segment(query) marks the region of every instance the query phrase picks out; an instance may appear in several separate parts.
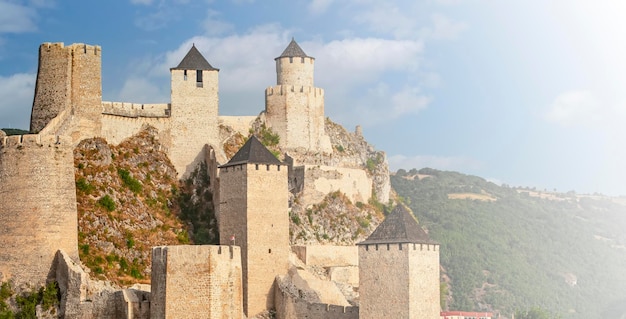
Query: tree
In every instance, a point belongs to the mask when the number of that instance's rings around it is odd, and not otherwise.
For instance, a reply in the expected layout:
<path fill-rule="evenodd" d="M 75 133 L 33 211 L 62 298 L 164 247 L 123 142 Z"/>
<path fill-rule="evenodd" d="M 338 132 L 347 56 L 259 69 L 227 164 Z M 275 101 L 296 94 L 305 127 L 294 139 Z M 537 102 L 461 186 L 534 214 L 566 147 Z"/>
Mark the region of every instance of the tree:
<path fill-rule="evenodd" d="M 561 317 L 551 314 L 547 311 L 538 307 L 532 307 L 532 308 L 525 310 L 517 310 L 515 313 L 515 318 L 518 319 L 557 319 Z"/>

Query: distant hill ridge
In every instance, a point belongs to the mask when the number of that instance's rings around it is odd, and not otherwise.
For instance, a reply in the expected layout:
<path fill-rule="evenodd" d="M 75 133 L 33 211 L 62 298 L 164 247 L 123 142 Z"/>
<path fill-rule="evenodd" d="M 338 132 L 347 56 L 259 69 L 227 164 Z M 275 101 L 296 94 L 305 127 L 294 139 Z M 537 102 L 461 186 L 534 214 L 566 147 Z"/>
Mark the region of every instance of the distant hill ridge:
<path fill-rule="evenodd" d="M 586 195 L 541 191 L 529 188 L 515 188 L 497 185 L 482 178 L 458 173 L 425 168 L 420 170 L 400 170 L 391 176 L 392 187 L 410 206 L 423 226 L 427 228 L 431 237 L 441 243 L 441 264 L 444 270 L 443 277 L 448 278 L 449 292 L 447 308 L 451 310 L 486 310 L 508 314 L 517 310 L 538 306 L 567 318 L 617 318 L 626 313 L 626 274 L 623 270 L 626 266 L 626 206 L 622 198 L 597 195 Z"/>

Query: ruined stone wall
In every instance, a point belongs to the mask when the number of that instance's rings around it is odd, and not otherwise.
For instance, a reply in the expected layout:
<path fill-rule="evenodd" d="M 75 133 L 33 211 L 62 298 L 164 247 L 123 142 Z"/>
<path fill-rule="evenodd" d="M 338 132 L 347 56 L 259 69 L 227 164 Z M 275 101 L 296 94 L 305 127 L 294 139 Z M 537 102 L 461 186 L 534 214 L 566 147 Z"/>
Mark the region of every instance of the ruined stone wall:
<path fill-rule="evenodd" d="M 297 149 L 300 148 L 328 153 L 332 152 L 332 148 L 330 144 L 330 138 L 325 134 L 324 95 L 324 90 L 310 86 L 284 85 L 278 85 L 276 86 L 267 88 L 265 92 L 266 114 L 266 118 L 269 125 L 281 138 L 280 145 L 287 148 Z"/>
<path fill-rule="evenodd" d="M 71 89 L 70 85 L 71 71 L 71 51 L 66 48 L 63 43 L 43 43 L 39 48 L 39 59 L 38 70 L 31 116 L 30 130 L 34 133 L 41 131 L 48 123 L 52 119 L 58 115 L 61 111 L 70 107 Z"/>
<path fill-rule="evenodd" d="M 235 246 L 187 245 L 183 246 L 165 246 L 153 248 L 152 257 L 152 298 L 150 312 L 150 319 L 170 318 L 243 318 L 242 285 L 240 249 Z"/>
<path fill-rule="evenodd" d="M 439 318 L 439 246 L 422 244 L 394 244 L 379 244 L 359 245 L 359 260 L 360 270 L 359 275 L 360 319 L 397 318 L 434 319 Z"/>
<path fill-rule="evenodd" d="M 171 146 L 170 125 L 170 118 L 156 117 L 149 118 L 143 117 L 128 117 L 106 114 L 102 114 L 102 128 L 101 137 L 105 138 L 107 142 L 116 145 L 120 143 L 125 139 L 139 133 L 144 125 L 149 125 L 155 127 L 158 131 L 159 142 L 164 147 L 166 152 L 168 151 Z"/>
<path fill-rule="evenodd" d="M 309 303 L 304 300 L 296 298 L 285 292 L 280 289 L 276 289 L 275 293 L 276 315 L 277 319 L 305 318 L 314 319 L 359 319 L 359 307 L 347 306 L 332 305 L 321 303 Z"/>
<path fill-rule="evenodd" d="M 315 165 L 304 165 L 304 184 L 302 188 L 302 200 L 306 203 L 316 203 L 322 201 L 325 196 L 330 193 L 335 191 L 339 191 L 345 194 L 353 203 L 360 202 L 367 203 L 372 195 L 372 180 L 363 169 L 357 169 Z"/>
<path fill-rule="evenodd" d="M 235 245 L 240 245 L 242 250 L 245 313 L 250 317 L 274 306 L 273 284 L 275 276 L 287 273 L 289 253 L 289 227 L 288 208 L 287 167 L 283 165 L 245 164 L 220 168 L 220 243 L 232 243 L 231 238 L 235 237 Z"/>
<path fill-rule="evenodd" d="M 308 266 L 330 267 L 345 266 L 358 266 L 358 246 L 345 246 L 323 245 L 312 245 L 310 246 L 291 246 L 292 251 Z"/>
<path fill-rule="evenodd" d="M 19 285 L 28 285 L 34 288 L 44 284 L 51 270 L 57 250 L 62 249 L 72 258 L 78 259 L 76 191 L 75 189 L 72 142 L 68 137 L 58 136 L 23 135 L 25 136 L 10 136 L 0 139 L 0 242 L 3 246 L 0 250 L 0 272 L 4 280 L 11 278 Z"/>
<path fill-rule="evenodd" d="M 203 83 L 196 82 L 196 70 L 182 70 L 172 69 L 171 74 L 171 128 L 172 146 L 168 154 L 178 173 L 179 178 L 186 177 L 204 157 L 203 148 L 206 143 L 215 146 L 219 145 L 218 108 L 218 70 L 203 71 Z"/>
<path fill-rule="evenodd" d="M 230 127 L 236 132 L 240 133 L 245 136 L 248 136 L 250 128 L 251 128 L 253 123 L 257 118 L 259 116 L 219 116 L 219 124 Z"/>

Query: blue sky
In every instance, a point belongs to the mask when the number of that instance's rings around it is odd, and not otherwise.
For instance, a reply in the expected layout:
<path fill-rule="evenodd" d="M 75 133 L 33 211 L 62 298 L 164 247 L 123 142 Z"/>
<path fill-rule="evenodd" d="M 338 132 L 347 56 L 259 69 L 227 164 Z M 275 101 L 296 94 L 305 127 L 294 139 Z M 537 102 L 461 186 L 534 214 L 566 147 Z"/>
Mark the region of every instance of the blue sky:
<path fill-rule="evenodd" d="M 306 53 L 316 58 L 315 85 L 326 90 L 326 115 L 350 130 L 361 123 L 366 138 L 377 148 L 387 152 L 392 170 L 429 167 L 472 174 L 514 186 L 527 186 L 551 190 L 626 195 L 626 89 L 626 2 L 615 0 L 531 0 L 519 1 L 457 0 L 388 1 L 358 0 L 299 0 L 283 1 L 239 0 L 116 0 L 108 1 L 0 0 L 0 127 L 28 128 L 37 68 L 37 49 L 42 42 L 86 43 L 102 46 L 103 100 L 138 102 L 169 102 L 169 68 L 176 65 L 194 42 L 212 65 L 220 69 L 220 113 L 226 115 L 255 115 L 264 109 L 264 88 L 276 84 L 274 59 L 294 36 Z"/>

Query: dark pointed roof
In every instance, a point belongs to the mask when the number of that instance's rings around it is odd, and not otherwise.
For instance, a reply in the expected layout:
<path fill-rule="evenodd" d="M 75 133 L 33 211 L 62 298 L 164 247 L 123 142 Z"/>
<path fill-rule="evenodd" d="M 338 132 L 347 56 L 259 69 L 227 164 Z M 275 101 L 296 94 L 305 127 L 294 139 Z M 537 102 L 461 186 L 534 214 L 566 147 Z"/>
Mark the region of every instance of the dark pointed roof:
<path fill-rule="evenodd" d="M 438 244 L 431 240 L 426 233 L 420 226 L 417 221 L 408 209 L 402 204 L 398 204 L 396 207 L 373 232 L 366 240 L 356 245 L 372 244 L 403 243 L 432 244 Z"/>
<path fill-rule="evenodd" d="M 296 42 L 294 38 L 292 38 L 292 39 L 288 46 L 287 47 L 280 56 L 275 59 L 278 59 L 284 57 L 308 57 L 306 54 Z"/>
<path fill-rule="evenodd" d="M 231 159 L 229 162 L 219 167 L 225 167 L 247 163 L 260 164 L 283 165 L 283 163 L 276 158 L 253 134 L 248 140 Z"/>
<path fill-rule="evenodd" d="M 195 43 L 181 61 L 178 66 L 171 69 L 186 70 L 215 70 L 219 71 L 219 69 L 212 67 L 207 60 L 206 60 L 195 46 Z"/>

